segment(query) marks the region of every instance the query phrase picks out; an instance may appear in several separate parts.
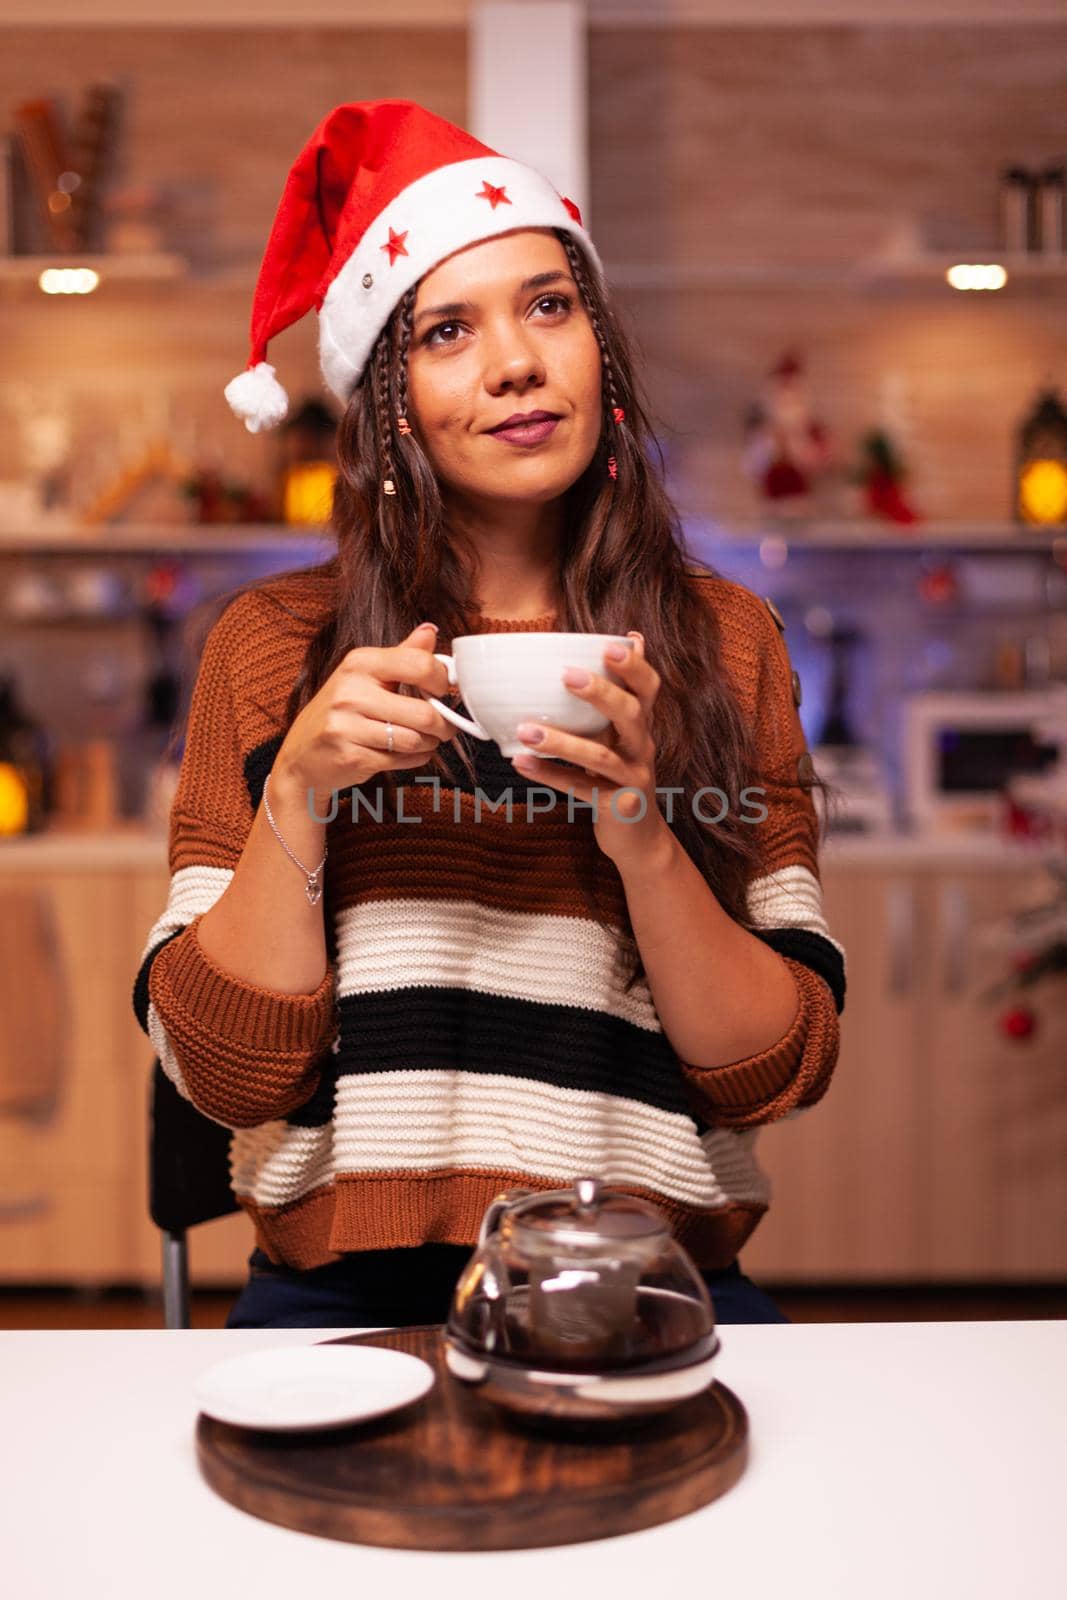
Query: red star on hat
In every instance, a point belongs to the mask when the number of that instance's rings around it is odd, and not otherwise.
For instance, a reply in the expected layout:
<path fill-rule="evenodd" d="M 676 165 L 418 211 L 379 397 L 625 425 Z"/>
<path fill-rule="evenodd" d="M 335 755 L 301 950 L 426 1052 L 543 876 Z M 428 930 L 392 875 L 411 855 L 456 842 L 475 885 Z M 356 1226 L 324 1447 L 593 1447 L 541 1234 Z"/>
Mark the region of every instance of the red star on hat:
<path fill-rule="evenodd" d="M 389 231 L 389 240 L 381 246 L 381 250 L 388 250 L 390 254 L 390 265 L 393 265 L 398 255 L 409 255 L 404 243 L 410 229 L 400 234 L 395 233 L 394 229 L 390 226 Z"/>
<path fill-rule="evenodd" d="M 499 203 L 503 202 L 511 206 L 512 202 L 505 192 L 505 186 L 494 186 L 487 180 L 483 180 L 483 191 L 475 194 L 475 198 L 485 198 L 489 200 L 494 211 Z"/>

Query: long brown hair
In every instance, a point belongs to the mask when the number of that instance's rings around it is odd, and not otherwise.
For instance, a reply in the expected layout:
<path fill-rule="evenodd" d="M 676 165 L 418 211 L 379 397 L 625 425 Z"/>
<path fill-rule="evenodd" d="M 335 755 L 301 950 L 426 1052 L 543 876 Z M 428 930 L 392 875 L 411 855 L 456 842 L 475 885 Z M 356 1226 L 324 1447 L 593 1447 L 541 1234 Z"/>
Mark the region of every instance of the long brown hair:
<path fill-rule="evenodd" d="M 565 493 L 558 581 L 560 631 L 618 633 L 638 628 L 662 681 L 653 711 L 657 786 L 677 788 L 671 827 L 729 914 L 741 923 L 747 920 L 745 884 L 758 869 L 761 829 L 741 815 L 741 790 L 759 782 L 753 736 L 722 666 L 719 630 L 712 611 L 688 577 L 678 517 L 664 485 L 663 460 L 637 379 L 630 342 L 579 241 L 558 229 L 602 355 L 602 425 L 599 445 L 585 472 Z M 417 284 L 398 303 L 374 345 L 365 372 L 337 426 L 337 475 L 330 518 L 338 552 L 328 565 L 338 573 L 338 604 L 310 638 L 302 668 L 284 708 L 286 729 L 355 645 L 395 645 L 426 617 L 437 622 L 442 642 L 467 633 L 476 602 L 472 589 L 475 554 L 447 524 L 438 479 L 414 432 L 400 433 L 395 421 L 407 411 L 407 368 Z M 706 784 L 724 791 L 730 810 L 720 823 L 701 820 L 691 799 Z M 644 971 L 628 916 L 622 934 L 630 966 L 627 989 Z M 475 786 L 469 735 L 459 732 L 451 744 Z M 439 750 L 423 764 L 447 783 L 452 776 Z M 398 773 L 380 775 L 391 800 Z M 617 479 L 608 475 L 609 456 L 617 461 Z M 415 687 L 398 683 L 396 692 L 417 694 Z M 396 486 L 394 495 L 383 492 L 387 478 Z M 616 406 L 625 412 L 622 424 L 613 419 Z M 816 776 L 806 787 L 825 788 Z"/>

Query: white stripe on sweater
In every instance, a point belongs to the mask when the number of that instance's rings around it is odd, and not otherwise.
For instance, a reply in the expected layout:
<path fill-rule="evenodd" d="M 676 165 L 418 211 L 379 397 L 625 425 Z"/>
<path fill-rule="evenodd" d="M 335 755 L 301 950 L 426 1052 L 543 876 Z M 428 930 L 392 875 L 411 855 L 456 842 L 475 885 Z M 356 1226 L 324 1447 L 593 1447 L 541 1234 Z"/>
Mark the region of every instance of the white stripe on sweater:
<path fill-rule="evenodd" d="M 141 957 L 142 964 L 150 951 L 169 935 L 187 926 L 197 916 L 207 912 L 216 902 L 232 880 L 235 872 L 231 869 L 194 865 L 178 870 L 171 878 L 166 906 L 148 934 Z"/>
<path fill-rule="evenodd" d="M 831 937 L 823 913 L 821 888 L 818 880 L 807 867 L 794 865 L 780 868 L 774 873 L 754 879 L 748 888 L 748 907 L 751 921 L 760 928 L 793 928 L 812 932 L 827 940 L 845 960 L 845 949 Z"/>
<path fill-rule="evenodd" d="M 233 870 L 196 865 L 178 870 L 172 877 L 166 907 L 150 931 L 141 958 L 142 965 L 148 954 L 170 935 L 180 932 L 197 916 L 207 911 L 219 898 L 233 877 Z M 180 1094 L 193 1103 L 180 1064 L 154 1004 L 149 998 L 147 1013 L 147 1032 L 159 1058 L 162 1069 Z"/>
<path fill-rule="evenodd" d="M 708 1210 L 738 1202 L 768 1204 L 771 1185 L 754 1155 L 755 1130 L 710 1129 L 700 1137 L 690 1118 L 607 1093 L 562 1089 L 501 1074 L 472 1073 L 459 1070 L 415 1070 L 341 1076 L 337 1084 L 337 1104 L 332 1125 L 313 1129 L 289 1126 L 282 1121 L 235 1131 L 231 1145 L 231 1180 L 236 1191 L 267 1207 L 287 1205 L 339 1174 L 503 1166 L 516 1173 L 569 1183 L 582 1170 L 596 1171 L 605 1181 L 647 1186 L 686 1205 Z"/>
<path fill-rule="evenodd" d="M 287 1125 L 284 1120 L 276 1120 L 251 1128 L 234 1130 L 230 1145 L 230 1181 L 235 1193 L 249 1197 L 260 1205 L 268 1207 L 284 1205 L 331 1181 L 334 1173 L 332 1124 L 311 1128 Z"/>
<path fill-rule="evenodd" d="M 662 1033 L 647 982 L 641 980 L 625 995 L 616 937 L 590 918 L 501 910 L 472 901 L 427 898 L 370 901 L 340 910 L 336 920 L 338 953 L 337 996 L 384 992 L 410 986 L 440 986 L 606 1013 L 650 1032 Z"/>

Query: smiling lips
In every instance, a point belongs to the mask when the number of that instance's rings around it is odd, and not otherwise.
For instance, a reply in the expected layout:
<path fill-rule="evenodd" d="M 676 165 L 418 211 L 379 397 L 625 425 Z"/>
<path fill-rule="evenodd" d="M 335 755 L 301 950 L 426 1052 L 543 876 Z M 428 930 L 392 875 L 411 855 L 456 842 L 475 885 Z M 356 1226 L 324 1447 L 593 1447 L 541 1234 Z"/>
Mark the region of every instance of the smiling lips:
<path fill-rule="evenodd" d="M 559 421 L 558 417 L 542 413 L 533 415 L 533 420 L 526 422 L 516 422 L 491 430 L 491 436 L 511 443 L 529 447 L 541 443 L 551 435 Z"/>

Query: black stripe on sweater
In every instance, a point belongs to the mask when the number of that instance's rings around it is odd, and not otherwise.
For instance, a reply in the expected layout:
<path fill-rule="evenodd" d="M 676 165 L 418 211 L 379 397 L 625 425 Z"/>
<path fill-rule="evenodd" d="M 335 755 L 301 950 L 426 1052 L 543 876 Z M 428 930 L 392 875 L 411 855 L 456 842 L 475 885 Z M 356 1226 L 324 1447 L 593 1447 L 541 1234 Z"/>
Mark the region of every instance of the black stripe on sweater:
<path fill-rule="evenodd" d="M 339 1076 L 417 1069 L 503 1074 L 561 1088 L 613 1094 L 671 1113 L 694 1117 L 676 1057 L 665 1035 L 600 1011 L 439 986 L 410 986 L 392 991 L 341 997 L 338 1006 L 341 1051 L 333 1059 Z"/>
<path fill-rule="evenodd" d="M 249 796 L 253 813 L 257 811 L 261 803 L 264 784 L 283 741 L 283 735 L 279 734 L 257 746 L 246 755 L 243 766 L 245 781 Z"/>
<path fill-rule="evenodd" d="M 150 1001 L 148 982 L 150 969 L 155 957 L 164 946 L 184 931 L 184 926 L 174 930 L 163 938 L 146 955 L 138 971 L 133 988 L 132 997 L 133 1010 L 142 1029 L 148 1035 L 148 1009 Z"/>
<path fill-rule="evenodd" d="M 809 930 L 796 928 L 755 928 L 750 930 L 780 954 L 803 963 L 823 978 L 832 992 L 837 1012 L 841 1013 L 844 1006 L 846 984 L 844 963 L 840 951 L 826 938 Z"/>

